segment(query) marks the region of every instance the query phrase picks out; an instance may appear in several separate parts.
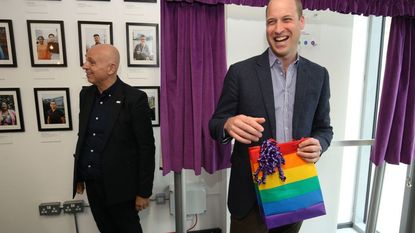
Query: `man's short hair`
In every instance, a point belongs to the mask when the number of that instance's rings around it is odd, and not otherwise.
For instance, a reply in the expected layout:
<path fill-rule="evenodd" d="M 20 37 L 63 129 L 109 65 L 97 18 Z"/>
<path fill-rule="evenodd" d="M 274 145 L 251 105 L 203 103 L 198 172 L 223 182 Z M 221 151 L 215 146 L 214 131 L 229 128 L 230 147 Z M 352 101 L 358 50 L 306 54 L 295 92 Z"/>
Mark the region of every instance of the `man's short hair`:
<path fill-rule="evenodd" d="M 93 37 L 100 37 L 99 34 L 94 34 Z"/>
<path fill-rule="evenodd" d="M 298 16 L 301 17 L 303 14 L 303 8 L 302 1 L 300 0 L 295 0 L 295 4 L 296 2 Z"/>
<path fill-rule="evenodd" d="M 297 8 L 297 12 L 299 19 L 303 14 L 303 10 L 302 1 L 300 0 L 294 0 Z M 269 0 L 266 8 L 266 13 L 267 15 L 268 7 L 269 3 L 273 0 Z"/>

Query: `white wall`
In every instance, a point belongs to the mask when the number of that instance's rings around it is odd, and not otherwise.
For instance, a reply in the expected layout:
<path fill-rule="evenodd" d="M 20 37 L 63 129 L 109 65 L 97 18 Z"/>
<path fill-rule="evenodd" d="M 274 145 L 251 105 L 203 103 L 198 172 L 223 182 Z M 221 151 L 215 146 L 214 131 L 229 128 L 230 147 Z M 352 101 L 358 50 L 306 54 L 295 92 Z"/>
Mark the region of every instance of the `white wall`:
<path fill-rule="evenodd" d="M 302 45 L 299 54 L 326 67 L 330 73 L 331 95 L 331 113 L 332 123 L 334 130 L 334 140 L 343 140 L 345 137 L 346 110 L 348 105 L 349 79 L 349 75 L 351 67 L 351 53 L 353 25 L 353 16 L 321 11 L 313 12 L 307 10 L 304 12 L 306 25 L 302 35 L 301 42 L 313 40 L 317 42 L 316 46 Z M 233 63 L 261 53 L 268 47 L 265 35 L 265 8 L 253 8 L 231 5 L 227 7 L 227 57 L 229 65 Z M 317 164 L 318 171 L 326 206 L 327 215 L 313 219 L 304 222 L 301 232 L 308 232 L 331 233 L 336 232 L 337 222 L 337 217 L 340 199 L 340 185 L 343 160 L 342 158 L 343 152 L 342 148 L 331 147 L 323 156 Z"/>

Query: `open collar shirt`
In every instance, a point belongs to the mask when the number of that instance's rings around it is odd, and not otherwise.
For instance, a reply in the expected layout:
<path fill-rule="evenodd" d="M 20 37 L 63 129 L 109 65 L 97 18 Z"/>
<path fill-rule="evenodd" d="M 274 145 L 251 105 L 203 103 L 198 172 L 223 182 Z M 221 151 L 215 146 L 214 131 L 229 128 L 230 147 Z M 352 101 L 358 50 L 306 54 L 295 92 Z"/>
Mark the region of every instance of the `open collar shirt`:
<path fill-rule="evenodd" d="M 282 61 L 274 54 L 269 47 L 269 61 L 271 72 L 272 81 L 274 97 L 274 102 L 276 121 L 276 139 L 278 143 L 290 141 L 292 140 L 292 124 L 294 105 L 295 93 L 295 89 L 297 77 L 297 72 L 299 56 L 297 55 L 296 59 L 293 63 L 289 65 L 286 73 L 284 69 Z"/>

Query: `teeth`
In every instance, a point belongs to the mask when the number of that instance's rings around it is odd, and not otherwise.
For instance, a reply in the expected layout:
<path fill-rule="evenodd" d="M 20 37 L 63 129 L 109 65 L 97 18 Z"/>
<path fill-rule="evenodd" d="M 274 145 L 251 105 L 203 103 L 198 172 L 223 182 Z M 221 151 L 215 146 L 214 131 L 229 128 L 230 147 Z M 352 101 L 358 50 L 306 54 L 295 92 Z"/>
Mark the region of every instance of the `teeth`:
<path fill-rule="evenodd" d="M 278 36 L 280 37 L 276 37 L 275 40 L 277 42 L 281 42 L 288 39 L 288 36 Z"/>

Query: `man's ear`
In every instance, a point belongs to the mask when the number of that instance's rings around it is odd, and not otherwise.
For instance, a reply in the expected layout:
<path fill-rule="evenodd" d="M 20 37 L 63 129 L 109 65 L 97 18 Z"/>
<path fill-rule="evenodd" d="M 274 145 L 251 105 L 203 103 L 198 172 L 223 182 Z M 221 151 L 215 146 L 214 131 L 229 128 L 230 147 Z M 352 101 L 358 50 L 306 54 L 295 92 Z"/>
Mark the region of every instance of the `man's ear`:
<path fill-rule="evenodd" d="M 117 71 L 116 66 L 115 64 L 109 64 L 108 67 L 108 74 L 110 75 L 114 75 L 112 74 L 116 73 L 116 69 Z"/>

